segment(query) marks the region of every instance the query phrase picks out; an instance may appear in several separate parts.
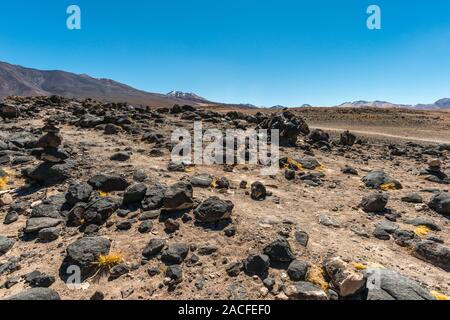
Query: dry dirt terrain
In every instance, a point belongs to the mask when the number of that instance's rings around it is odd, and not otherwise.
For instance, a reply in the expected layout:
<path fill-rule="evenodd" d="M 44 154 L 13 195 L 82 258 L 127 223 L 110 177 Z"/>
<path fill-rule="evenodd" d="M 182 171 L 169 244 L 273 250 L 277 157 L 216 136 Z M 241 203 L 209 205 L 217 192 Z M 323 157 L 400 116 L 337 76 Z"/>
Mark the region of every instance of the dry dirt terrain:
<path fill-rule="evenodd" d="M 4 120 L 0 124 L 0 219 L 0 299 L 318 299 L 443 299 L 450 294 L 450 197 L 448 193 L 450 177 L 450 113 L 401 110 L 301 109 L 288 112 L 248 110 L 244 113 L 228 110 L 182 107 L 167 109 L 138 109 L 119 104 L 105 104 L 52 97 L 8 100 L 2 106 Z M 196 165 L 171 163 L 171 132 L 178 127 L 193 131 L 193 120 L 203 121 L 204 128 L 275 128 L 281 131 L 280 171 L 272 176 L 261 175 L 262 165 Z M 81 284 L 73 288 L 66 283 L 70 265 L 81 269 Z"/>

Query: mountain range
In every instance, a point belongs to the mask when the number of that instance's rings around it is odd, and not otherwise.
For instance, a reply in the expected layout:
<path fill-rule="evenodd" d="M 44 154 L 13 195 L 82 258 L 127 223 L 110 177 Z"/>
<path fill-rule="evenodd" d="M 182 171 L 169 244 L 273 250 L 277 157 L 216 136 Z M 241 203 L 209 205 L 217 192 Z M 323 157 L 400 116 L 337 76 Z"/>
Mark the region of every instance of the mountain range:
<path fill-rule="evenodd" d="M 127 102 L 133 104 L 138 104 L 164 107 L 176 104 L 186 104 L 197 105 L 207 100 L 195 95 L 189 94 L 176 93 L 172 92 L 167 95 L 142 91 L 121 83 L 108 79 L 97 79 L 85 74 L 76 74 L 68 72 L 56 70 L 46 71 L 28 68 L 10 64 L 4 62 L 0 62 L 0 99 L 11 95 L 22 96 L 58 95 L 73 98 L 91 98 L 104 101 L 113 102 Z"/>
<path fill-rule="evenodd" d="M 407 109 L 428 110 L 450 109 L 450 98 L 445 98 L 437 101 L 431 104 L 418 104 L 414 105 L 402 104 L 397 104 L 384 101 L 362 101 L 346 102 L 335 107 L 348 108 L 364 108 L 368 107 L 373 108 L 403 108 Z"/>
<path fill-rule="evenodd" d="M 208 105 L 226 106 L 245 109 L 258 107 L 250 104 L 229 104 L 213 102 L 194 93 L 188 93 L 180 91 L 172 91 L 167 94 L 152 93 L 137 89 L 110 79 L 94 78 L 88 75 L 56 70 L 40 70 L 14 65 L 4 62 L 0 62 L 0 99 L 9 96 L 29 96 L 58 95 L 70 98 L 91 98 L 103 101 L 114 102 L 125 102 L 144 105 L 163 107 L 173 106 L 175 104 Z M 365 107 L 380 108 L 406 108 L 422 110 L 429 110 L 450 109 L 450 98 L 443 98 L 431 104 L 408 105 L 404 104 L 396 104 L 384 101 L 357 101 L 344 103 L 334 107 L 349 108 L 361 108 Z M 283 106 L 277 105 L 271 109 L 283 109 Z M 312 107 L 309 105 L 302 105 L 302 107 Z"/>

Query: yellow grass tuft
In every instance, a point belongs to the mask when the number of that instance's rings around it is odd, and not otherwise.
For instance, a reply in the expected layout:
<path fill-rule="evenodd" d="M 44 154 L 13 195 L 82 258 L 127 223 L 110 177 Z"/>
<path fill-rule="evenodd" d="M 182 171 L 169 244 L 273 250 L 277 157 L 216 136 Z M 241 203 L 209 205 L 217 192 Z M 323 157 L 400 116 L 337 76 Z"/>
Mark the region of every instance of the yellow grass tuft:
<path fill-rule="evenodd" d="M 315 170 L 319 172 L 322 172 L 326 170 L 324 169 L 326 169 L 324 165 L 321 164 L 314 169 Z"/>
<path fill-rule="evenodd" d="M 433 297 L 437 300 L 446 301 L 450 300 L 450 297 L 447 296 L 437 291 L 432 291 L 430 292 Z"/>
<path fill-rule="evenodd" d="M 381 185 L 380 184 L 380 188 L 382 191 L 386 191 L 397 190 L 397 188 L 395 184 L 396 183 L 386 183 Z"/>
<path fill-rule="evenodd" d="M 285 166 L 286 168 L 290 168 L 289 164 L 290 165 L 292 165 L 296 170 L 300 171 L 304 171 L 304 167 L 297 161 L 291 158 L 288 158 L 287 163 Z"/>
<path fill-rule="evenodd" d="M 307 281 L 308 281 L 321 287 L 324 291 L 328 291 L 329 287 L 328 283 L 325 279 L 325 271 L 322 266 L 316 265 L 312 265 L 309 270 L 307 276 Z"/>
<path fill-rule="evenodd" d="M 367 266 L 361 263 L 353 262 L 352 264 L 355 269 L 359 270 L 363 270 L 367 269 Z"/>
<path fill-rule="evenodd" d="M 99 194 L 100 197 L 107 197 L 111 195 L 110 193 L 102 191 L 100 191 Z"/>
<path fill-rule="evenodd" d="M 422 225 L 423 226 L 419 226 L 414 229 L 414 233 L 419 236 L 424 236 L 428 234 L 428 233 L 432 231 L 427 227 Z"/>
<path fill-rule="evenodd" d="M 8 184 L 10 181 L 10 172 L 5 169 L 4 170 L 0 170 L 0 191 L 3 191 L 8 189 Z"/>
<path fill-rule="evenodd" d="M 100 255 L 95 263 L 99 268 L 107 267 L 111 267 L 123 262 L 123 255 L 119 254 L 110 254 L 108 255 Z"/>
<path fill-rule="evenodd" d="M 3 191 L 8 189 L 9 177 L 6 175 L 2 177 L 0 177 L 0 191 Z"/>

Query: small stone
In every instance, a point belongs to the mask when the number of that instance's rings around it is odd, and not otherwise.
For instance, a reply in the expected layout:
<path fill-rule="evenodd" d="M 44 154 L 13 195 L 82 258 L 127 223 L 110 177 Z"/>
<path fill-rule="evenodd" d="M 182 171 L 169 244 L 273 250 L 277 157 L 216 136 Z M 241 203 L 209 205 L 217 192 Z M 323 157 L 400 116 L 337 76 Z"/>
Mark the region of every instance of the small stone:
<path fill-rule="evenodd" d="M 103 292 L 99 291 L 96 291 L 90 298 L 90 300 L 95 301 L 99 301 L 104 300 L 105 296 Z"/>
<path fill-rule="evenodd" d="M 240 262 L 233 262 L 235 263 L 231 263 L 226 267 L 226 271 L 229 276 L 233 277 L 237 277 L 240 273 L 243 267 L 243 264 Z"/>
<path fill-rule="evenodd" d="M 19 219 L 19 214 L 15 211 L 9 211 L 5 216 L 3 224 L 7 225 L 11 224 L 15 222 Z"/>
<path fill-rule="evenodd" d="M 138 229 L 139 233 L 141 233 L 142 234 L 151 232 L 151 231 L 153 227 L 153 223 L 150 221 L 144 221 L 139 225 Z"/>
<path fill-rule="evenodd" d="M 248 275 L 255 275 L 262 276 L 267 273 L 268 270 L 270 265 L 270 260 L 268 256 L 264 254 L 251 254 L 245 259 L 244 264 L 244 268 Z"/>
<path fill-rule="evenodd" d="M 158 268 L 154 267 L 152 267 L 147 269 L 147 272 L 150 277 L 153 277 L 161 273 L 161 272 Z"/>
<path fill-rule="evenodd" d="M 272 291 L 275 285 L 275 281 L 272 277 L 268 277 L 263 280 L 263 282 L 264 286 L 270 291 Z"/>
<path fill-rule="evenodd" d="M 308 233 L 307 233 L 303 231 L 299 230 L 295 232 L 295 238 L 298 243 L 304 247 L 306 247 L 309 241 L 309 237 Z"/>
<path fill-rule="evenodd" d="M 150 258 L 160 253 L 165 246 L 166 245 L 166 241 L 162 239 L 151 239 L 147 246 L 145 248 L 142 253 L 143 256 L 147 258 Z"/>
<path fill-rule="evenodd" d="M 266 255 L 270 257 L 271 261 L 274 261 L 284 263 L 289 263 L 296 258 L 292 252 L 289 242 L 284 238 L 280 237 L 280 238 L 271 243 L 267 246 L 263 250 Z"/>
<path fill-rule="evenodd" d="M 326 294 L 321 288 L 316 285 L 309 282 L 300 281 L 286 287 L 285 291 L 285 295 L 291 300 L 329 300 Z"/>
<path fill-rule="evenodd" d="M 372 194 L 367 196 L 363 198 L 361 202 L 361 206 L 365 212 L 382 212 L 385 208 L 388 202 L 389 197 L 385 194 L 378 193 L 374 193 Z"/>
<path fill-rule="evenodd" d="M 292 281 L 305 281 L 309 268 L 309 264 L 305 262 L 299 260 L 295 260 L 293 261 L 292 261 L 288 268 L 287 272 L 289 276 Z"/>
<path fill-rule="evenodd" d="M 164 223 L 166 232 L 171 233 L 172 233 L 180 229 L 180 223 L 177 221 L 173 219 L 167 219 Z"/>
<path fill-rule="evenodd" d="M 178 244 L 173 244 L 168 247 L 162 254 L 161 258 L 163 262 L 170 265 L 175 264 L 180 264 L 185 260 L 187 256 L 189 251 L 189 247 L 187 244 L 177 243 Z"/>
<path fill-rule="evenodd" d="M 224 232 L 227 237 L 231 237 L 235 236 L 236 232 L 236 227 L 232 226 L 227 228 L 224 230 Z"/>
<path fill-rule="evenodd" d="M 341 258 L 337 257 L 328 257 L 324 262 L 324 268 L 331 279 L 334 286 L 338 289 L 340 296 L 344 297 L 352 295 L 360 291 L 364 287 L 366 283 L 366 279 L 363 273 L 356 271 L 352 268 L 347 265 Z"/>
<path fill-rule="evenodd" d="M 132 220 L 128 220 L 120 222 L 116 225 L 117 230 L 124 231 L 130 230 L 134 221 Z"/>
<path fill-rule="evenodd" d="M 180 283 L 182 280 L 183 275 L 182 270 L 182 268 L 178 265 L 171 265 L 170 267 L 169 265 L 166 271 L 166 277 L 170 278 L 172 280 L 176 282 L 174 283 Z"/>
<path fill-rule="evenodd" d="M 390 235 L 387 231 L 382 229 L 378 227 L 374 229 L 373 235 L 374 237 L 380 240 L 386 240 L 384 241 L 390 240 Z"/>
<path fill-rule="evenodd" d="M 25 282 L 29 284 L 32 287 L 40 287 L 47 288 L 51 286 L 55 281 L 55 277 L 47 275 L 38 271 L 34 271 L 25 276 Z"/>
<path fill-rule="evenodd" d="M 332 219 L 332 218 L 325 214 L 321 214 L 319 218 L 319 222 L 320 224 L 328 227 L 332 227 L 339 228 L 340 226 L 340 224 Z"/>
<path fill-rule="evenodd" d="M 111 268 L 109 273 L 110 277 L 110 279 L 116 279 L 124 275 L 129 273 L 130 269 L 126 264 L 122 263 L 117 265 L 116 265 Z"/>
<path fill-rule="evenodd" d="M 58 239 L 61 232 L 61 228 L 57 227 L 53 227 L 49 228 L 41 229 L 38 234 L 38 237 L 40 241 L 45 242 L 49 242 L 54 241 Z"/>
<path fill-rule="evenodd" d="M 400 199 L 404 202 L 410 203 L 414 203 L 419 204 L 423 202 L 423 200 L 421 196 L 419 194 L 415 193 L 410 193 L 406 194 Z"/>
<path fill-rule="evenodd" d="M 202 256 L 205 256 L 210 255 L 218 251 L 218 247 L 213 245 L 208 245 L 204 246 L 201 246 L 197 251 L 198 254 Z"/>
<path fill-rule="evenodd" d="M 123 162 L 128 161 L 130 158 L 130 154 L 127 152 L 120 152 L 113 154 L 110 158 L 110 160 L 114 161 Z"/>
<path fill-rule="evenodd" d="M 251 186 L 251 198 L 256 201 L 261 201 L 266 199 L 267 193 L 266 187 L 260 182 L 254 182 Z"/>
<path fill-rule="evenodd" d="M 13 199 L 11 195 L 12 194 L 6 193 L 2 195 L 0 195 L 0 207 L 5 206 L 10 206 L 13 201 Z"/>
<path fill-rule="evenodd" d="M 222 220 L 230 219 L 233 208 L 234 210 L 234 205 L 231 201 L 227 200 L 222 200 L 217 197 L 211 197 L 202 203 L 194 212 L 196 220 L 200 222 L 214 222 Z"/>
<path fill-rule="evenodd" d="M 0 256 L 4 255 L 5 254 L 14 246 L 15 242 L 15 241 L 4 236 L 1 236 L 0 234 Z"/>

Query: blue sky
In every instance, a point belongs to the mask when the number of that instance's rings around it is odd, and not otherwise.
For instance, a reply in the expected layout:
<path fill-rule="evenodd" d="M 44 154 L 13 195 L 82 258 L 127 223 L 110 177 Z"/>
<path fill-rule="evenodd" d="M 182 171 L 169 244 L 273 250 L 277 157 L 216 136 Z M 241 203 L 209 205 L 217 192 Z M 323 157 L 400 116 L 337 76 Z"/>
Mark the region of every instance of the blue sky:
<path fill-rule="evenodd" d="M 123 1 L 91 0 L 18 0 L 2 1 L 0 15 L 0 60 L 41 69 L 59 69 L 113 79 L 147 91 L 164 93 L 174 90 L 191 91 L 216 101 L 250 103 L 266 106 L 276 105 L 297 106 L 305 103 L 324 106 L 354 100 L 385 100 L 398 103 L 428 103 L 450 95 L 450 1 L 364 0 L 306 0 L 265 1 L 259 0 L 174 0 L 170 1 L 134 0 Z M 66 28 L 66 10 L 69 4 L 80 5 L 82 12 L 82 30 L 71 31 Z M 382 30 L 371 31 L 366 28 L 366 9 L 371 4 L 378 4 L 382 11 Z"/>

